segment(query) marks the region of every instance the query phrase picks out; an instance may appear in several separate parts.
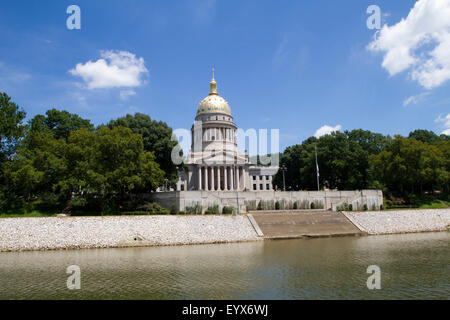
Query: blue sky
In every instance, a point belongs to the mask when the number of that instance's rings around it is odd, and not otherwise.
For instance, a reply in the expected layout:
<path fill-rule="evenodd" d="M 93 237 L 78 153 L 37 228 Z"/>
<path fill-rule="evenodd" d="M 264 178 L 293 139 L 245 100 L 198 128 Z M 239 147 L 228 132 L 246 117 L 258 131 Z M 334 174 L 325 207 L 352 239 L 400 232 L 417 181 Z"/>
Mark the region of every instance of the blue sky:
<path fill-rule="evenodd" d="M 369 30 L 366 25 L 368 5 L 377 5 L 381 8 L 383 25 L 394 26 L 407 17 L 415 4 L 415 0 L 390 1 L 360 0 L 327 1 L 205 0 L 174 1 L 2 1 L 0 13 L 0 91 L 4 91 L 27 112 L 29 118 L 50 108 L 64 109 L 100 124 L 128 113 L 141 112 L 168 123 L 173 128 L 191 128 L 198 104 L 208 94 L 211 68 L 215 67 L 219 93 L 228 100 L 237 126 L 244 129 L 255 128 L 280 129 L 280 150 L 312 136 L 324 125 L 349 130 L 361 128 L 385 134 L 406 134 L 417 128 L 428 129 L 440 133 L 450 128 L 450 83 L 445 68 L 424 73 L 419 60 L 430 55 L 431 50 L 440 42 L 447 45 L 449 27 L 445 22 L 429 28 L 440 28 L 442 37 L 426 43 L 416 55 L 416 62 L 402 67 L 405 57 L 390 60 L 382 67 L 385 54 L 391 52 L 395 55 L 398 43 L 413 37 L 418 22 L 409 19 L 410 28 L 399 35 L 392 27 L 379 34 L 379 51 L 368 49 L 376 30 Z M 132 61 L 130 81 L 95 85 L 92 81 L 98 74 L 87 68 L 87 63 L 117 57 L 117 52 L 126 52 Z M 75 4 L 81 8 L 81 30 L 67 30 L 67 6 Z M 439 21 L 439 17 L 432 19 L 438 11 L 447 16 L 448 10 L 427 10 L 421 10 L 424 19 Z M 436 0 L 447 9 L 449 0 Z M 425 7 L 429 0 L 420 0 Z"/>

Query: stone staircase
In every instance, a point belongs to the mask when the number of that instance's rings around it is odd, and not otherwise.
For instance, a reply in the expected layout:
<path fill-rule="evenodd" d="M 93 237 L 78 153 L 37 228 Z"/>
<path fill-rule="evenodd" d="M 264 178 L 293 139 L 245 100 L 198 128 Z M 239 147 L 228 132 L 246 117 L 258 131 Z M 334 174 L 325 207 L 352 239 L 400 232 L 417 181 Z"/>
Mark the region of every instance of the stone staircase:
<path fill-rule="evenodd" d="M 259 213 L 256 211 L 251 212 L 251 215 L 263 234 L 263 238 L 272 239 L 312 238 L 321 237 L 348 236 L 359 236 L 367 234 L 358 228 L 340 212 L 327 211 L 323 210 L 308 210 L 300 212 L 298 211 L 292 212 L 281 212 L 274 211 L 271 213 Z"/>

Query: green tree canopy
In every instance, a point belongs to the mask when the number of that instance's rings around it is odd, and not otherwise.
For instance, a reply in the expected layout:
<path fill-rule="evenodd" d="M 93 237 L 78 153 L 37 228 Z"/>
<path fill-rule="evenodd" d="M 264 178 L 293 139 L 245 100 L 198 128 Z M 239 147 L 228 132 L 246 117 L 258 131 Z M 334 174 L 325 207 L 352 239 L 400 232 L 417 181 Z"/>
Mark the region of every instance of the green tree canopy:
<path fill-rule="evenodd" d="M 165 122 L 153 120 L 147 115 L 136 112 L 134 116 L 129 114 L 116 120 L 111 120 L 107 125 L 110 129 L 121 126 L 129 128 L 135 133 L 142 134 L 144 150 L 149 151 L 154 153 L 157 162 L 165 173 L 165 177 L 169 179 L 172 183 L 176 183 L 178 179 L 177 166 L 172 162 L 171 155 L 173 148 L 178 144 L 177 141 L 172 140 L 172 129 Z"/>
<path fill-rule="evenodd" d="M 409 138 L 413 138 L 419 141 L 432 144 L 436 142 L 441 140 L 440 136 L 439 136 L 432 131 L 420 129 L 418 129 L 409 133 Z"/>
<path fill-rule="evenodd" d="M 362 130 L 352 130 L 354 131 L 336 132 L 323 136 L 318 139 L 314 137 L 307 138 L 301 145 L 295 145 L 286 149 L 281 155 L 279 164 L 287 166 L 287 173 L 285 174 L 287 190 L 297 190 L 302 189 L 313 190 L 317 189 L 315 150 L 317 146 L 317 156 L 319 165 L 320 177 L 320 187 L 336 188 L 341 189 L 360 189 L 370 187 L 373 181 L 372 172 L 368 160 L 369 154 L 378 154 L 383 149 L 386 139 L 383 135 Z M 274 179 L 274 183 L 281 189 L 283 185 L 282 176 L 282 172 L 278 172 Z"/>
<path fill-rule="evenodd" d="M 70 132 L 67 142 L 64 138 L 56 139 L 50 131 L 44 131 L 30 132 L 12 161 L 5 166 L 5 174 L 16 194 L 28 199 L 40 194 L 54 194 L 63 207 L 74 198 L 82 198 L 88 202 L 98 198 L 104 202 L 113 202 L 120 203 L 132 194 L 149 192 L 163 184 L 164 174 L 155 160 L 154 154 L 143 150 L 142 136 L 134 133 L 129 129 L 122 127 L 111 129 L 104 127 L 94 133 L 86 128 Z"/>
<path fill-rule="evenodd" d="M 26 127 L 22 122 L 26 116 L 25 111 L 15 104 L 7 94 L 0 92 L 0 164 L 13 154 L 14 154 L 18 141 L 24 136 Z"/>
<path fill-rule="evenodd" d="M 403 193 L 409 192 L 414 193 L 422 192 L 426 190 L 431 191 L 437 188 L 441 188 L 448 191 L 449 189 L 448 152 L 450 142 L 446 141 L 442 141 L 437 145 L 423 142 L 414 138 L 405 138 L 397 134 L 394 139 L 388 144 L 382 152 L 377 155 L 370 155 L 369 160 L 374 169 L 374 173 L 378 180 L 390 190 L 394 190 Z"/>
<path fill-rule="evenodd" d="M 71 131 L 79 130 L 83 128 L 93 131 L 94 127 L 89 120 L 81 118 L 78 114 L 72 114 L 67 111 L 63 110 L 52 109 L 47 111 L 45 115 L 36 115 L 30 122 L 31 130 L 35 132 L 38 131 L 47 131 L 51 132 L 56 139 L 63 138 L 67 140 Z"/>

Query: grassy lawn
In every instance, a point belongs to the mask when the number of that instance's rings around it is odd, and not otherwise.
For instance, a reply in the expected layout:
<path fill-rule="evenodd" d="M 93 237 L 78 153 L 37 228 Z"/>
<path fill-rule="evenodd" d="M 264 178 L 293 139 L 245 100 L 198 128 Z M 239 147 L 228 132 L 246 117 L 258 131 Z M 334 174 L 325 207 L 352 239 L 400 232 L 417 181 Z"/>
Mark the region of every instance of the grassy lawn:
<path fill-rule="evenodd" d="M 13 214 L 15 213 L 0 213 L 0 218 L 7 218 L 26 217 L 46 217 L 57 216 L 55 215 L 59 213 L 53 213 L 36 211 L 32 211 L 32 212 L 19 213 Z"/>
<path fill-rule="evenodd" d="M 407 204 L 392 204 L 386 207 L 387 210 L 406 209 L 442 209 L 450 207 L 449 195 L 421 195 L 419 196 L 412 196 L 409 200 Z"/>
<path fill-rule="evenodd" d="M 445 208 L 449 208 L 443 204 L 439 202 L 432 202 L 434 203 L 427 204 L 423 204 L 419 207 L 422 209 L 434 209 Z"/>
<path fill-rule="evenodd" d="M 113 214 L 111 213 L 89 212 L 75 212 L 70 215 L 76 217 L 84 217 L 89 216 L 93 217 L 108 216 L 122 216 L 145 215 L 170 215 L 167 213 L 150 213 L 142 211 L 136 211 L 132 212 L 125 212 Z M 5 218 L 38 217 L 54 217 L 62 212 L 43 212 L 35 210 L 34 211 L 21 213 L 0 213 L 0 218 Z"/>
<path fill-rule="evenodd" d="M 400 210 L 417 209 L 415 210 L 424 209 L 442 209 L 449 208 L 441 203 L 437 202 L 436 203 L 424 204 L 423 204 L 419 206 L 415 206 L 409 205 L 411 206 L 405 205 L 400 205 L 396 206 L 396 205 L 388 207 L 385 211 L 393 211 Z"/>

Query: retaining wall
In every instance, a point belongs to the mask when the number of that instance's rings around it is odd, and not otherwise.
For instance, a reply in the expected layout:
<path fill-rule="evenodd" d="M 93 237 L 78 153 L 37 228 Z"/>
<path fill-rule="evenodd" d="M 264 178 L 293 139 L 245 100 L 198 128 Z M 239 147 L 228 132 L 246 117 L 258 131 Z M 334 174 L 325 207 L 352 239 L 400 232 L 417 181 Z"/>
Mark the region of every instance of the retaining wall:
<path fill-rule="evenodd" d="M 260 201 L 274 203 L 277 201 L 291 207 L 285 209 L 292 209 L 293 202 L 297 202 L 298 208 L 305 209 L 310 209 L 313 202 L 316 208 L 318 203 L 322 204 L 323 208 L 327 210 L 337 210 L 337 206 L 344 203 L 352 204 L 353 210 L 362 209 L 365 204 L 370 211 L 373 207 L 378 210 L 383 203 L 382 190 L 341 191 L 330 191 L 294 191 L 290 192 L 276 191 L 244 191 L 240 192 L 232 191 L 186 191 L 156 192 L 151 194 L 150 198 L 169 210 L 172 204 L 176 204 L 178 210 L 185 211 L 187 207 L 191 207 L 197 204 L 201 206 L 203 212 L 209 207 L 215 205 L 219 206 L 220 212 L 224 206 L 234 207 L 241 213 L 247 212 L 247 208 L 255 211 L 255 207 L 250 209 L 250 206 L 257 206 Z"/>

